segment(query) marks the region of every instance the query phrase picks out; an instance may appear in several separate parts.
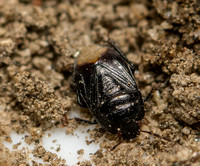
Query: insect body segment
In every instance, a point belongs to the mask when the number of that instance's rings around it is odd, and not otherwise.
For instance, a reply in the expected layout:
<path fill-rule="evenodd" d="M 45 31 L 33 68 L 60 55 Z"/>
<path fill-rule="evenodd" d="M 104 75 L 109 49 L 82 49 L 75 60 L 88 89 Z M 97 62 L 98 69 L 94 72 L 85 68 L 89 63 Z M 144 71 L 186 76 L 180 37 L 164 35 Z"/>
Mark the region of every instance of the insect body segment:
<path fill-rule="evenodd" d="M 78 102 L 81 106 L 89 109 L 94 116 L 97 122 L 107 131 L 115 134 L 119 132 L 121 136 L 126 139 L 130 139 L 136 137 L 139 133 L 140 130 L 139 125 L 139 121 L 143 120 L 144 114 L 144 106 L 140 91 L 137 87 L 134 76 L 132 71 L 134 71 L 133 65 L 130 65 L 126 59 L 126 57 L 119 52 L 115 47 L 98 47 L 89 47 L 80 54 L 75 65 L 75 80 L 77 91 Z"/>

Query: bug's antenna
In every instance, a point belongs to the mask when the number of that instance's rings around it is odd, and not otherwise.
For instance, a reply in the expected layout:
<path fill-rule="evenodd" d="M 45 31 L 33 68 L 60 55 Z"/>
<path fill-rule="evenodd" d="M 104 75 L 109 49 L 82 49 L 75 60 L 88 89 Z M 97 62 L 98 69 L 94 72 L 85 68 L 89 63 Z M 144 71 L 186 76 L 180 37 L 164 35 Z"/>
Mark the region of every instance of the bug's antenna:
<path fill-rule="evenodd" d="M 110 147 L 110 151 L 112 151 L 123 142 L 125 141 L 123 140 L 119 142 L 111 148 Z"/>
<path fill-rule="evenodd" d="M 140 130 L 141 132 L 148 133 L 149 134 L 157 137 L 168 141 L 172 141 L 170 138 L 161 136 L 159 134 L 153 133 L 150 131 Z"/>

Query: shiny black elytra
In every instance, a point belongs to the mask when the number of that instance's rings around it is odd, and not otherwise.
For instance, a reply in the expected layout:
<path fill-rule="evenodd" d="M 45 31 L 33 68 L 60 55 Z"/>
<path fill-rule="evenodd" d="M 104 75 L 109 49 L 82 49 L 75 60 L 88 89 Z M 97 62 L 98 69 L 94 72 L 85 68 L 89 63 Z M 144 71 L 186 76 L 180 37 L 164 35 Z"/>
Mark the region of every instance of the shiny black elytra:
<path fill-rule="evenodd" d="M 106 47 L 98 46 L 87 47 L 83 49 L 78 57 L 75 62 L 74 77 L 76 86 L 78 103 L 83 107 L 89 109 L 94 116 L 96 121 L 107 131 L 111 133 L 117 134 L 121 136 L 125 139 L 131 139 L 136 137 L 140 132 L 140 122 L 144 116 L 144 103 L 142 98 L 141 93 L 137 86 L 134 76 L 134 66 L 113 43 L 109 43 L 110 45 Z"/>

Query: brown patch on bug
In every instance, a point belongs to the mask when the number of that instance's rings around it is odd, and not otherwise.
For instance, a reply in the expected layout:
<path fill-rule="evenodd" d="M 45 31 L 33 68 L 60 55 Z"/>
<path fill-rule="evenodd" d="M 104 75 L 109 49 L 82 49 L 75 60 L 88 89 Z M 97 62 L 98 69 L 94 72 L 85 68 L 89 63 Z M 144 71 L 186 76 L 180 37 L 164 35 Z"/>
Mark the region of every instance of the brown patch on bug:
<path fill-rule="evenodd" d="M 107 49 L 107 48 L 99 46 L 95 46 L 97 45 L 93 46 L 89 46 L 82 49 L 78 57 L 77 58 L 76 62 L 78 66 L 79 65 L 88 64 L 97 62 L 98 60 L 101 56 Z"/>

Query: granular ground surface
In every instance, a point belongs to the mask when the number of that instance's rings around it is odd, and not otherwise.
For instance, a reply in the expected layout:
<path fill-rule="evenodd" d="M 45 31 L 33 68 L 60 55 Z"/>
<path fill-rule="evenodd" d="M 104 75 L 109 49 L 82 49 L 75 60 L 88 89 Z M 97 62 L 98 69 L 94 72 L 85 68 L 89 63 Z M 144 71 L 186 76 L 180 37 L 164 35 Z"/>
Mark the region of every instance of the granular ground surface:
<path fill-rule="evenodd" d="M 27 132 L 25 140 L 28 144 L 34 144 L 34 150 L 30 152 L 37 158 L 41 159 L 50 164 L 42 164 L 32 160 L 32 165 L 36 166 L 41 165 L 66 165 L 64 159 L 60 158 L 55 154 L 47 151 L 42 145 L 41 140 L 45 132 L 54 126 L 61 127 L 65 126 L 72 134 L 75 128 L 81 124 L 68 119 L 68 113 L 74 109 L 81 109 L 77 103 L 73 80 L 73 63 L 78 51 L 88 45 L 103 44 L 109 38 L 114 40 L 116 44 L 136 66 L 135 77 L 144 98 L 153 86 L 159 87 L 153 93 L 148 102 L 145 103 L 145 117 L 142 123 L 141 128 L 171 139 L 170 142 L 142 132 L 138 137 L 131 141 L 120 144 L 113 152 L 109 149 L 119 142 L 117 136 L 103 131 L 98 127 L 88 132 L 97 143 L 103 137 L 107 138 L 101 143 L 99 151 L 92 155 L 91 160 L 78 163 L 76 165 L 107 165 L 111 166 L 132 165 L 177 165 L 188 165 L 198 166 L 200 162 L 200 2 L 196 0 L 179 0 L 175 1 L 165 0 L 118 0 L 112 1 L 104 0 L 100 1 L 82 0 L 0 0 L 0 166 L 25 166 L 29 165 L 26 150 L 11 151 L 4 147 L 3 141 L 12 142 L 10 135 L 12 130 L 21 133 Z M 88 119 L 92 116 L 87 110 L 83 110 L 83 118 Z M 85 150 L 81 149 L 76 153 L 83 155 Z"/>

